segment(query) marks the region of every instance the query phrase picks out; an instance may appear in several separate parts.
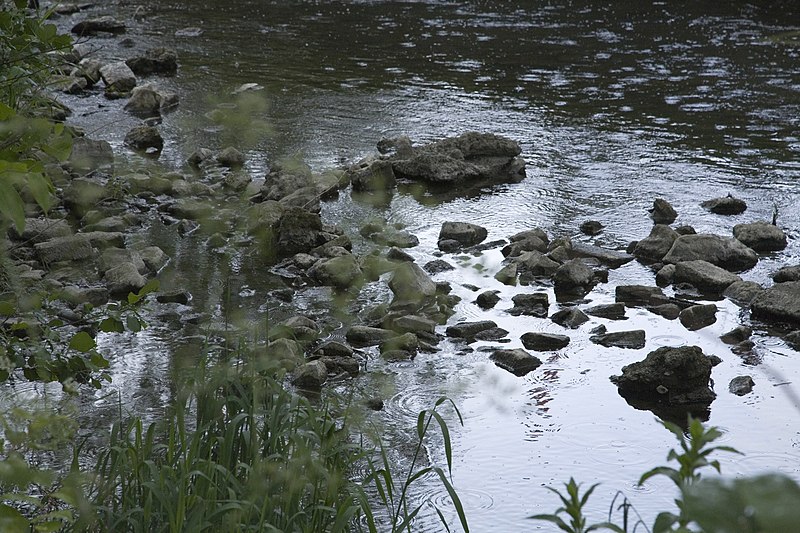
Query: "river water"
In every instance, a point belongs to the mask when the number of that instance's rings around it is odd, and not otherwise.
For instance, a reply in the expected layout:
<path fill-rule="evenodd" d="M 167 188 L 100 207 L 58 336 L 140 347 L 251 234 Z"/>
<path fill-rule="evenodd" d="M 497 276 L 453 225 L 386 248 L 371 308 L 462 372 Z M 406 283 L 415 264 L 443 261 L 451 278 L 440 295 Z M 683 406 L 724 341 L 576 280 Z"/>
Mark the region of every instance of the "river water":
<path fill-rule="evenodd" d="M 528 167 L 525 181 L 483 189 L 467 196 L 395 193 L 385 205 L 363 204 L 345 194 L 323 206 L 323 216 L 353 235 L 364 220 L 377 215 L 405 225 L 422 243 L 408 252 L 421 264 L 436 257 L 436 239 L 443 220 L 462 220 L 484 225 L 493 241 L 533 227 L 619 250 L 648 234 L 652 224 L 646 210 L 657 196 L 669 200 L 680 214 L 676 224 L 692 224 L 698 231 L 729 235 L 733 224 L 771 218 L 774 206 L 791 241 L 787 250 L 766 256 L 742 277 L 768 284 L 771 271 L 800 260 L 800 13 L 795 2 L 752 3 L 539 1 L 271 1 L 265 0 L 147 1 L 121 0 L 91 8 L 90 15 L 108 13 L 130 21 L 131 48 L 118 47 L 119 38 L 95 39 L 121 58 L 158 44 L 178 49 L 180 68 L 176 77 L 155 82 L 180 93 L 181 103 L 160 125 L 166 144 L 161 161 L 177 169 L 196 147 L 222 148 L 231 139 L 208 119 L 208 113 L 242 83 L 258 83 L 269 106 L 264 113 L 272 134 L 249 147 L 247 170 L 262 178 L 271 160 L 299 155 L 318 171 L 370 155 L 381 136 L 404 134 L 421 143 L 470 130 L 490 131 L 520 141 Z M 370 373 L 347 387 L 386 398 L 386 409 L 369 417 L 383 428 L 389 446 L 401 450 L 412 440 L 417 412 L 447 394 L 465 415 L 463 428 L 449 411 L 454 447 L 453 479 L 474 532 L 516 532 L 551 529 L 525 517 L 557 508 L 557 499 L 543 488 L 574 478 L 587 484 L 602 482 L 589 506 L 593 518 L 602 519 L 617 489 L 623 492 L 650 525 L 657 511 L 672 508 L 672 486 L 657 479 L 637 487 L 639 474 L 663 462 L 674 441 L 650 412 L 633 410 L 607 378 L 659 346 L 698 345 L 724 361 L 712 371 L 718 397 L 711 406 L 710 423 L 727 431 L 723 441 L 745 453 L 743 457 L 721 457 L 724 474 L 737 475 L 777 469 L 800 478 L 800 409 L 789 393 L 800 388 L 799 355 L 763 327 L 755 324 L 756 361 L 741 359 L 717 338 L 738 324 L 750 324 L 748 312 L 721 300 L 716 324 L 695 332 L 643 310 L 629 309 L 624 323 L 596 319 L 569 334 L 573 341 L 562 351 L 544 354 L 542 367 L 520 379 L 492 365 L 486 352 L 443 341 L 437 354 L 423 354 L 409 363 L 370 362 Z M 279 282 L 245 252 L 228 256 L 204 252 L 193 238 L 171 240 L 156 223 L 149 231 L 173 258 L 164 285 L 190 288 L 196 303 L 221 321 L 221 308 L 252 320 L 282 313 L 265 295 Z M 102 346 L 113 360 L 114 384 L 85 402 L 94 413 L 156 412 L 170 396 L 169 377 L 176 368 L 193 365 L 199 336 L 177 340 L 167 321 L 158 320 L 138 335 L 105 338 Z M 491 319 L 510 332 L 507 347 L 520 347 L 519 336 L 526 331 L 566 332 L 548 320 L 507 315 L 513 295 L 538 289 L 500 285 L 493 277 L 503 256 L 496 249 L 477 256 L 444 256 L 459 268 L 441 275 L 462 299 L 450 321 Z M 137 121 L 120 110 L 123 103 L 92 96 L 65 99 L 76 111 L 72 121 L 111 141 L 122 153 L 121 137 Z M 589 330 L 602 322 L 612 331 L 645 328 L 648 344 L 641 350 L 605 349 L 588 342 Z M 653 284 L 653 272 L 636 262 L 611 271 L 610 280 L 587 295 L 592 304 L 611 303 L 616 284 Z M 710 214 L 699 202 L 730 193 L 747 201 L 747 212 L 731 217 Z M 451 520 L 456 515 L 443 487 L 425 479 L 413 499 L 436 503 Z M 302 311 L 335 324 L 340 317 L 325 317 L 319 290 L 307 290 L 296 299 Z M 501 302 L 493 312 L 478 309 L 471 286 L 500 290 Z M 752 393 L 741 398 L 726 391 L 731 377 L 749 373 L 757 385 Z M 440 531 L 433 508 L 427 505 L 414 531 Z M 606 226 L 598 237 L 581 236 L 577 226 L 591 218 Z M 443 464 L 442 442 L 434 436 L 427 451 L 431 460 Z M 362 301 L 389 299 L 385 289 L 366 287 Z"/>

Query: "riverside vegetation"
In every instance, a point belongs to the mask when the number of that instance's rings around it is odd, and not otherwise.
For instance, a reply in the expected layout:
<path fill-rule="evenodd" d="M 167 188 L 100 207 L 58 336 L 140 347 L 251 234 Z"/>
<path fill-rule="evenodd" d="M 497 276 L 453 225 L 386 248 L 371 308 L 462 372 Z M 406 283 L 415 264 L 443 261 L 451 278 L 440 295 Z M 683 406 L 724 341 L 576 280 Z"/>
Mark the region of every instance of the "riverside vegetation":
<path fill-rule="evenodd" d="M 466 516 L 450 477 L 452 454 L 448 425 L 438 409 L 448 403 L 444 398 L 418 415 L 413 459 L 407 472 L 396 472 L 378 438 L 359 426 L 358 417 L 347 398 L 334 397 L 315 403 L 286 389 L 281 362 L 243 339 L 236 347 L 208 345 L 197 369 L 175 382 L 176 396 L 162 421 L 147 425 L 142 419 L 119 416 L 104 446 L 88 450 L 71 415 L 65 411 L 13 408 L 3 414 L 0 448 L 0 532 L 45 531 L 411 531 L 422 505 L 411 506 L 408 493 L 414 482 L 431 473 L 440 478 L 452 500 L 462 529 L 469 530 Z M 0 13 L 0 121 L 0 249 L 1 381 L 23 380 L 61 383 L 67 393 L 82 386 L 102 388 L 108 363 L 95 347 L 97 332 L 137 331 L 146 325 L 138 309 L 158 287 L 154 282 L 116 302 L 91 310 L 85 323 L 78 329 L 51 313 L 47 291 L 23 292 L 7 258 L 6 231 L 24 231 L 26 209 L 47 210 L 55 190 L 43 171 L 43 160 L 62 160 L 70 151 L 73 131 L 52 117 L 57 109 L 45 95 L 55 52 L 68 49 L 70 41 L 47 22 L 47 14 L 26 11 L 26 1 L 16 0 Z M 703 467 L 721 468 L 709 454 L 733 449 L 711 445 L 721 434 L 693 419 L 687 431 L 668 422 L 663 425 L 679 439 L 680 451 L 671 451 L 667 459 L 677 461 L 678 468 L 660 467 L 643 474 L 641 483 L 656 475 L 666 476 L 678 486 L 677 513 L 660 513 L 650 529 L 635 513 L 631 501 L 612 502 L 608 522 L 589 524 L 582 511 L 595 486 L 581 493 L 580 485 L 571 479 L 559 495 L 563 505 L 552 514 L 534 516 L 570 533 L 596 530 L 635 531 L 784 532 L 797 527 L 800 487 L 786 476 L 771 475 L 727 481 L 700 477 Z M 447 469 L 419 464 L 431 424 L 441 432 Z M 61 471 L 39 465 L 73 447 L 69 469 Z M 354 480 L 356 466 L 363 466 L 366 475 Z M 449 530 L 447 518 L 440 512 L 442 527 Z M 611 522 L 621 512 L 622 524 Z"/>

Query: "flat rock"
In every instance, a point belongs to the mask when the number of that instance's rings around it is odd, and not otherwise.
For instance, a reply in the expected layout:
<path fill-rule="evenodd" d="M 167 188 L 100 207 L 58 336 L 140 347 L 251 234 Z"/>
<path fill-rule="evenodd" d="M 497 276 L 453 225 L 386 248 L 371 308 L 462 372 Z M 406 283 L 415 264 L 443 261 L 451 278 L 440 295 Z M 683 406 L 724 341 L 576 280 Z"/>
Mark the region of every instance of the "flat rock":
<path fill-rule="evenodd" d="M 591 342 L 606 347 L 614 347 L 632 349 L 637 349 L 645 347 L 645 339 L 646 335 L 644 330 L 632 330 L 628 331 L 612 332 L 596 335 L 590 337 Z"/>
<path fill-rule="evenodd" d="M 633 260 L 634 256 L 624 252 L 602 248 L 598 246 L 581 243 L 573 243 L 572 248 L 572 253 L 573 257 L 587 257 L 596 259 L 605 265 L 611 268 L 617 268 Z"/>
<path fill-rule="evenodd" d="M 321 260 L 314 264 L 308 271 L 309 277 L 321 285 L 331 286 L 340 289 L 346 289 L 357 284 L 363 280 L 363 275 L 357 258 L 351 254 L 340 256 L 325 260 Z"/>
<path fill-rule="evenodd" d="M 89 240 L 79 234 L 74 236 L 57 237 L 47 241 L 35 244 L 34 247 L 42 264 L 47 265 L 55 262 L 64 261 L 75 261 L 91 259 L 95 253 Z"/>
<path fill-rule="evenodd" d="M 665 263 L 679 263 L 683 261 L 704 260 L 730 271 L 741 271 L 749 269 L 756 265 L 758 258 L 755 252 L 733 237 L 725 237 L 709 234 L 696 234 L 692 235 L 682 235 L 677 238 L 669 251 L 663 259 Z"/>
<path fill-rule="evenodd" d="M 585 310 L 585 314 L 589 315 L 614 320 L 622 320 L 626 319 L 626 309 L 624 303 L 614 303 L 612 304 L 605 304 L 594 306 Z"/>
<path fill-rule="evenodd" d="M 464 247 L 472 246 L 483 242 L 487 237 L 488 233 L 486 229 L 475 224 L 464 222 L 448 222 L 443 223 L 439 234 L 438 241 L 454 240 Z"/>
<path fill-rule="evenodd" d="M 727 287 L 722 296 L 724 296 L 740 306 L 749 306 L 754 299 L 766 289 L 759 284 L 752 281 L 738 281 Z"/>
<path fill-rule="evenodd" d="M 752 223 L 735 225 L 733 229 L 733 234 L 735 238 L 750 248 L 758 252 L 766 252 L 783 250 L 787 245 L 787 237 L 784 231 L 775 225 L 765 221 L 760 221 Z"/>
<path fill-rule="evenodd" d="M 496 350 L 491 354 L 490 358 L 498 366 L 518 376 L 523 376 L 539 367 L 542 363 L 538 358 L 521 349 L 515 349 L 513 350 Z"/>
<path fill-rule="evenodd" d="M 114 33 L 112 34 L 124 33 L 126 28 L 125 23 L 110 16 L 101 16 L 101 17 L 84 20 L 74 25 L 71 30 L 72 33 L 80 36 L 89 35 L 95 35 L 99 33 Z"/>
<path fill-rule="evenodd" d="M 553 351 L 561 349 L 565 347 L 569 344 L 570 340 L 568 336 L 564 335 L 536 332 L 529 332 L 521 335 L 521 340 L 525 348 L 536 351 Z"/>
<path fill-rule="evenodd" d="M 463 322 L 447 327 L 445 332 L 448 337 L 465 338 L 469 339 L 474 338 L 475 335 L 482 331 L 497 327 L 497 324 L 493 321 L 487 320 L 485 321 Z"/>
<path fill-rule="evenodd" d="M 346 334 L 347 341 L 352 345 L 357 347 L 376 346 L 382 342 L 396 336 L 396 333 L 388 329 L 371 327 L 367 326 L 354 325 L 349 328 Z"/>
<path fill-rule="evenodd" d="M 693 260 L 689 261 L 683 261 L 676 264 L 673 279 L 673 283 L 688 282 L 703 293 L 720 294 L 732 284 L 739 281 L 742 281 L 740 277 L 722 268 L 703 260 Z"/>
<path fill-rule="evenodd" d="M 779 283 L 763 291 L 754 298 L 751 304 L 751 312 L 753 317 L 764 320 L 784 322 L 795 327 L 800 326 L 800 281 Z"/>
<path fill-rule="evenodd" d="M 428 262 L 422 268 L 427 272 L 432 275 L 438 274 L 442 272 L 453 270 L 456 268 L 451 264 L 446 261 L 440 259 L 436 259 Z"/>
<path fill-rule="evenodd" d="M 623 303 L 627 306 L 648 306 L 661 305 L 669 302 L 667 297 L 659 287 L 639 285 L 621 285 L 616 287 L 615 292 L 615 298 L 617 303 Z"/>
<path fill-rule="evenodd" d="M 500 341 L 507 338 L 509 331 L 499 327 L 495 327 L 480 332 L 475 335 L 474 338 L 477 341 Z"/>
<path fill-rule="evenodd" d="M 800 265 L 792 265 L 783 267 L 773 274 L 772 278 L 775 283 L 781 283 L 791 281 L 800 281 Z"/>
<path fill-rule="evenodd" d="M 146 50 L 143 54 L 127 59 L 126 63 L 136 75 L 143 76 L 152 74 L 173 75 L 177 72 L 178 64 L 178 56 L 176 50 L 169 48 L 159 47 Z"/>

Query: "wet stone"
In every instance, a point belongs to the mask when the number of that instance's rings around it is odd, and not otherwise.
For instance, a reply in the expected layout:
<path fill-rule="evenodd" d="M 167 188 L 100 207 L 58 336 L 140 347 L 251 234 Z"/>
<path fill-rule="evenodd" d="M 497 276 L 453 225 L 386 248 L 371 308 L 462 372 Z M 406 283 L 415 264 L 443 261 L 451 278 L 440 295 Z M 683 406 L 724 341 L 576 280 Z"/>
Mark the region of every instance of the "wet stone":
<path fill-rule="evenodd" d="M 532 316 L 542 318 L 546 318 L 548 314 L 549 304 L 548 294 L 543 292 L 516 295 L 511 299 L 515 306 L 507 311 L 510 315 L 517 316 L 521 315 Z"/>
<path fill-rule="evenodd" d="M 729 391 L 733 394 L 741 396 L 751 393 L 755 384 L 751 376 L 747 375 L 734 377 L 729 384 Z"/>
<path fill-rule="evenodd" d="M 775 283 L 780 283 L 792 281 L 800 281 L 800 265 L 789 266 L 783 267 L 773 274 L 772 278 Z"/>
<path fill-rule="evenodd" d="M 490 291 L 485 291 L 478 295 L 477 299 L 475 301 L 476 304 L 483 309 L 490 309 L 494 307 L 500 301 L 500 297 L 495 290 L 488 290 Z"/>
<path fill-rule="evenodd" d="M 740 325 L 720 336 L 720 340 L 726 344 L 733 345 L 749 339 L 752 334 L 752 328 Z"/>
<path fill-rule="evenodd" d="M 590 336 L 590 341 L 596 344 L 606 347 L 614 347 L 630 349 L 637 349 L 645 347 L 645 339 L 646 335 L 644 330 L 634 330 L 630 331 L 612 332 Z"/>
<path fill-rule="evenodd" d="M 749 339 L 740 342 L 736 344 L 731 348 L 731 352 L 737 355 L 744 356 L 751 355 L 755 347 L 755 343 Z"/>
<path fill-rule="evenodd" d="M 475 335 L 474 338 L 477 341 L 500 341 L 506 338 L 509 332 L 504 329 L 499 327 L 495 327 L 480 332 Z"/>
<path fill-rule="evenodd" d="M 564 335 L 536 332 L 529 332 L 522 335 L 521 340 L 525 348 L 536 351 L 553 351 L 561 349 L 565 347 L 569 344 L 570 340 L 568 336 Z"/>
<path fill-rule="evenodd" d="M 521 349 L 513 350 L 496 350 L 491 354 L 490 358 L 498 366 L 518 376 L 523 376 L 539 367 L 542 363 L 538 358 Z"/>
<path fill-rule="evenodd" d="M 449 337 L 464 338 L 474 338 L 474 336 L 482 331 L 497 327 L 497 324 L 493 321 L 486 321 L 464 322 L 447 327 L 445 334 Z"/>
<path fill-rule="evenodd" d="M 594 220 L 587 220 L 580 224 L 579 230 L 586 235 L 593 236 L 598 235 L 604 229 L 604 225 L 598 221 Z"/>
<path fill-rule="evenodd" d="M 735 215 L 743 213 L 747 208 L 746 202 L 730 195 L 728 196 L 709 200 L 702 202 L 701 206 L 716 214 L 729 215 Z"/>
<path fill-rule="evenodd" d="M 299 388 L 307 390 L 319 391 L 327 378 L 328 371 L 326 365 L 320 360 L 316 360 L 304 364 L 296 370 L 292 379 L 292 383 Z"/>
<path fill-rule="evenodd" d="M 722 296 L 724 296 L 740 306 L 749 306 L 752 301 L 761 293 L 766 289 L 754 281 L 740 281 L 734 283 L 727 287 Z"/>
<path fill-rule="evenodd" d="M 653 206 L 650 210 L 650 215 L 653 221 L 657 224 L 670 224 L 675 221 L 678 215 L 677 212 L 669 202 L 658 197 L 654 202 Z"/>
<path fill-rule="evenodd" d="M 550 318 L 553 322 L 566 328 L 575 329 L 589 320 L 588 316 L 579 309 L 575 307 L 571 307 L 555 312 Z"/>
<path fill-rule="evenodd" d="M 440 259 L 436 259 L 428 262 L 422 267 L 425 271 L 432 275 L 447 271 L 453 270 L 456 268 L 446 261 Z"/>
<path fill-rule="evenodd" d="M 585 310 L 585 314 L 589 315 L 614 320 L 622 320 L 627 319 L 625 315 L 626 311 L 625 305 L 621 303 L 614 303 L 612 304 L 608 304 L 598 305 Z"/>
<path fill-rule="evenodd" d="M 682 310 L 679 315 L 679 319 L 682 325 L 687 329 L 691 331 L 695 331 L 708 326 L 716 322 L 716 316 L 717 308 L 715 304 L 704 304 L 700 305 L 695 305 Z"/>

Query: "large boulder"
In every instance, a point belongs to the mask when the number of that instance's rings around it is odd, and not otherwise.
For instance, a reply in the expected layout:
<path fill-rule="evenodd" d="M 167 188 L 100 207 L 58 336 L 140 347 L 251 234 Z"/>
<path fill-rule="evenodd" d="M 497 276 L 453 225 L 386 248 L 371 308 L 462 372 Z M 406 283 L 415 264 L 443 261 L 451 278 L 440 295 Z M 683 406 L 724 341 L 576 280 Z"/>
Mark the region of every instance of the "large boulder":
<path fill-rule="evenodd" d="M 777 284 L 763 291 L 754 298 L 751 304 L 751 312 L 753 317 L 766 320 L 784 322 L 796 328 L 800 325 L 800 281 L 791 281 Z"/>
<path fill-rule="evenodd" d="M 145 125 L 134 126 L 125 136 L 124 144 L 137 151 L 152 151 L 159 152 L 163 149 L 164 141 L 160 133 L 156 127 Z"/>
<path fill-rule="evenodd" d="M 673 229 L 666 225 L 662 224 L 656 224 L 652 229 L 649 236 L 637 242 L 632 254 L 642 261 L 650 261 L 652 262 L 661 261 L 669 251 L 679 235 Z"/>
<path fill-rule="evenodd" d="M 533 277 L 551 277 L 558 269 L 562 265 L 541 252 L 536 250 L 530 251 L 524 251 L 512 259 L 513 263 L 517 266 L 517 271 L 521 274 L 523 273 Z"/>
<path fill-rule="evenodd" d="M 594 272 L 585 262 L 578 259 L 573 259 L 563 264 L 553 273 L 552 277 L 556 292 L 588 292 L 594 282 Z"/>
<path fill-rule="evenodd" d="M 110 294 L 117 296 L 124 297 L 131 292 L 136 293 L 146 285 L 146 278 L 140 274 L 137 266 L 129 262 L 124 262 L 106 271 L 104 277 Z"/>
<path fill-rule="evenodd" d="M 383 159 L 370 159 L 350 167 L 347 171 L 347 176 L 352 185 L 354 191 L 384 191 L 393 187 L 396 185 L 396 178 L 393 171 L 391 162 Z"/>
<path fill-rule="evenodd" d="M 279 201 L 292 194 L 302 189 L 308 188 L 312 188 L 316 191 L 314 186 L 313 175 L 310 167 L 304 163 L 291 161 L 283 162 L 278 161 L 272 164 L 263 184 L 260 191 L 261 195 L 264 200 L 274 200 Z"/>
<path fill-rule="evenodd" d="M 676 239 L 669 251 L 662 260 L 667 263 L 678 263 L 683 261 L 704 260 L 730 271 L 741 271 L 751 269 L 758 261 L 758 257 L 755 252 L 734 238 L 710 234 L 695 234 L 693 235 L 682 235 Z"/>
<path fill-rule="evenodd" d="M 713 294 L 721 294 L 727 287 L 736 282 L 741 281 L 740 277 L 722 268 L 703 260 L 694 260 L 690 261 L 684 261 L 676 264 L 673 276 L 673 283 L 685 282 L 689 283 L 702 292 Z"/>
<path fill-rule="evenodd" d="M 97 170 L 113 172 L 114 168 L 114 154 L 111 146 L 109 142 L 102 140 L 95 140 L 85 137 L 78 137 L 73 140 L 72 149 L 69 159 L 70 167 L 76 172 L 80 174 L 85 174 Z"/>
<path fill-rule="evenodd" d="M 410 154 L 406 151 L 393 156 L 393 171 L 398 177 L 435 183 L 454 183 L 481 180 L 506 181 L 518 181 L 524 178 L 524 162 L 518 157 L 521 152 L 519 144 L 509 139 L 492 134 L 469 132 L 456 137 L 449 138 L 427 145 L 412 149 Z"/>
<path fill-rule="evenodd" d="M 764 221 L 760 221 L 752 223 L 735 225 L 733 229 L 733 234 L 735 238 L 750 248 L 758 252 L 765 252 L 783 250 L 787 245 L 787 237 L 784 231 L 777 226 Z"/>
<path fill-rule="evenodd" d="M 144 117 L 158 116 L 162 110 L 171 108 L 178 104 L 178 97 L 175 93 L 163 91 L 151 84 L 146 84 L 132 89 L 130 97 L 124 107 L 125 110 L 137 116 Z"/>
<path fill-rule="evenodd" d="M 57 237 L 47 241 L 35 244 L 34 247 L 42 264 L 47 265 L 57 262 L 64 261 L 78 261 L 91 259 L 95 253 L 91 245 L 90 241 L 80 234 L 73 236 Z"/>
<path fill-rule="evenodd" d="M 696 346 L 683 346 L 679 347 L 662 347 L 648 354 L 644 360 L 624 366 L 621 375 L 611 377 L 611 381 L 617 385 L 620 393 L 623 397 L 650 401 L 658 403 L 679 404 L 710 404 L 716 396 L 709 386 L 712 366 L 712 361 Z"/>
<path fill-rule="evenodd" d="M 603 248 L 598 246 L 581 243 L 573 243 L 571 253 L 573 257 L 580 258 L 594 258 L 604 265 L 613 268 L 617 268 L 633 260 L 635 257 L 627 253 Z"/>
<path fill-rule="evenodd" d="M 716 214 L 731 215 L 735 215 L 743 213 L 747 207 L 745 201 L 729 195 L 725 197 L 716 198 L 702 202 L 701 206 Z"/>

